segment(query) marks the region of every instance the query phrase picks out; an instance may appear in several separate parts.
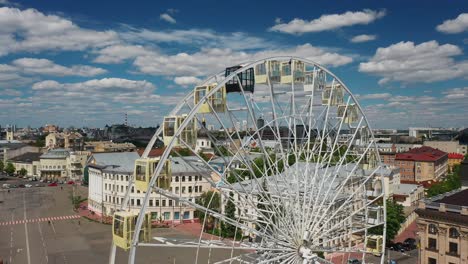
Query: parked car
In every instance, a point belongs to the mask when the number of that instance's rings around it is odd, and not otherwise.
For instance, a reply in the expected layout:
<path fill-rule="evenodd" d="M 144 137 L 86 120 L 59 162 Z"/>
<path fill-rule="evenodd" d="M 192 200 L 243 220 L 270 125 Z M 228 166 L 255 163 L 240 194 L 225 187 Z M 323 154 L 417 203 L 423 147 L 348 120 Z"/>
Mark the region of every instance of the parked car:
<path fill-rule="evenodd" d="M 415 239 L 413 238 L 407 238 L 403 243 L 404 249 L 407 251 L 413 250 L 417 248 L 417 243 Z"/>
<path fill-rule="evenodd" d="M 54 182 L 53 183 L 49 183 L 48 186 L 55 187 L 53 186 L 58 186 L 58 184 Z"/>
<path fill-rule="evenodd" d="M 75 184 L 75 182 L 70 180 L 71 181 L 69 181 L 66 183 L 72 185 Z"/>
<path fill-rule="evenodd" d="M 11 188 L 10 187 L 10 184 L 4 184 L 3 183 L 2 188 L 7 189 Z"/>
<path fill-rule="evenodd" d="M 404 252 L 405 251 L 403 243 L 399 242 L 395 243 L 389 248 L 392 250 L 400 252 Z"/>
<path fill-rule="evenodd" d="M 395 260 L 388 260 L 388 264 L 397 264 L 397 261 Z"/>
<path fill-rule="evenodd" d="M 25 187 L 27 188 L 31 188 L 33 186 L 30 184 L 26 184 Z"/>
<path fill-rule="evenodd" d="M 349 259 L 348 262 L 348 264 L 362 264 L 360 263 L 362 262 L 357 259 Z"/>
<path fill-rule="evenodd" d="M 25 188 L 25 185 L 21 184 L 17 187 L 21 188 Z"/>

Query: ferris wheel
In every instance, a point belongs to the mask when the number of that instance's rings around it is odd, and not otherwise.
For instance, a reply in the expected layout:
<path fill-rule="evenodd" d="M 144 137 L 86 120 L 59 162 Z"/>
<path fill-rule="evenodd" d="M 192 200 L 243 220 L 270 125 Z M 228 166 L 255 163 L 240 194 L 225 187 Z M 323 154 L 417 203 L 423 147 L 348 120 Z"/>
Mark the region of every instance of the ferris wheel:
<path fill-rule="evenodd" d="M 135 174 L 129 185 L 147 194 L 139 211 L 128 211 L 129 190 L 120 210 L 114 214 L 113 243 L 110 262 L 114 264 L 116 247 L 128 250 L 128 263 L 134 263 L 141 247 L 168 247 L 193 250 L 193 263 L 346 263 L 350 259 L 378 258 L 378 262 L 383 263 L 386 213 L 385 200 L 384 175 L 371 129 L 361 107 L 346 85 L 327 69 L 309 60 L 293 57 L 275 57 L 229 67 L 196 86 L 166 117 L 135 166 Z M 200 222 L 199 237 L 190 241 L 181 241 L 169 243 L 154 240 L 151 225 L 152 220 L 148 208 L 152 193 L 157 193 L 185 207 L 196 209 L 195 216 Z M 191 168 L 194 174 L 181 190 L 175 183 L 184 180 L 177 168 L 182 165 Z M 165 150 L 158 158 L 147 157 L 157 140 L 164 142 Z M 221 249 L 223 254 L 214 254 Z"/>

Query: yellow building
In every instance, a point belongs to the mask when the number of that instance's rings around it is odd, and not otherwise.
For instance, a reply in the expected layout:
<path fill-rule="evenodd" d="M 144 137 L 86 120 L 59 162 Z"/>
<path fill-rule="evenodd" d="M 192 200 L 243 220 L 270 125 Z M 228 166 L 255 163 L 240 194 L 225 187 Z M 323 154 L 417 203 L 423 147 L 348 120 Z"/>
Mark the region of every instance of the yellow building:
<path fill-rule="evenodd" d="M 467 189 L 446 194 L 442 197 L 436 197 L 430 200 L 421 201 L 416 212 L 420 218 L 417 219 L 418 233 L 420 244 L 420 264 L 448 264 L 446 263 L 460 264 L 467 263 L 468 259 L 468 189 Z"/>

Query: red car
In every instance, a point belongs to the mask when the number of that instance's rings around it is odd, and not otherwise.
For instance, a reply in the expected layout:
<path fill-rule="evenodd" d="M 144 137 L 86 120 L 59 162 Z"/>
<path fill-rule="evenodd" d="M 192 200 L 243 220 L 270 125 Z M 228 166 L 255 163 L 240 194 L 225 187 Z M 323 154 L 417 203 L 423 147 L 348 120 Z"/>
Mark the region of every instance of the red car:
<path fill-rule="evenodd" d="M 76 183 L 73 181 L 69 181 L 68 180 L 67 184 L 71 185 Z"/>
<path fill-rule="evenodd" d="M 51 183 L 47 185 L 49 186 L 58 186 L 58 184 L 54 182 L 55 183 Z"/>

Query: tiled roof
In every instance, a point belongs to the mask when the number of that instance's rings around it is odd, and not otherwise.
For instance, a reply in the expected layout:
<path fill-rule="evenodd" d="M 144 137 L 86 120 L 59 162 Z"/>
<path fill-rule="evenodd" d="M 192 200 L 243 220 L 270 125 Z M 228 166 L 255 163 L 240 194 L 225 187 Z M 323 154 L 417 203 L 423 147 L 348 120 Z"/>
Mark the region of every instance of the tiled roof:
<path fill-rule="evenodd" d="M 463 159 L 464 157 L 464 155 L 459 153 L 449 153 L 448 156 L 449 159 Z"/>
<path fill-rule="evenodd" d="M 96 165 L 103 167 L 108 166 L 112 166 L 112 171 L 117 171 L 133 173 L 134 169 L 135 160 L 139 158 L 139 155 L 135 152 L 114 152 L 110 153 L 94 153 L 92 156 L 95 160 Z"/>
<path fill-rule="evenodd" d="M 52 149 L 40 156 L 41 159 L 63 159 L 67 158 L 70 154 L 70 153 L 68 150 L 64 149 Z"/>
<path fill-rule="evenodd" d="M 447 153 L 437 149 L 432 148 L 427 146 L 422 146 L 424 147 L 416 148 L 412 149 L 404 153 L 397 153 L 395 159 L 398 160 L 403 160 L 422 161 L 436 161 L 443 157 L 447 155 Z"/>
<path fill-rule="evenodd" d="M 148 153 L 148 157 L 159 157 L 164 153 L 165 149 L 165 147 L 162 148 L 152 149 L 151 148 L 149 155 Z M 137 151 L 140 157 L 144 153 L 145 149 L 138 149 Z"/>
<path fill-rule="evenodd" d="M 466 189 L 445 197 L 441 199 L 435 202 L 442 203 L 453 205 L 464 206 L 468 206 L 468 189 Z"/>

